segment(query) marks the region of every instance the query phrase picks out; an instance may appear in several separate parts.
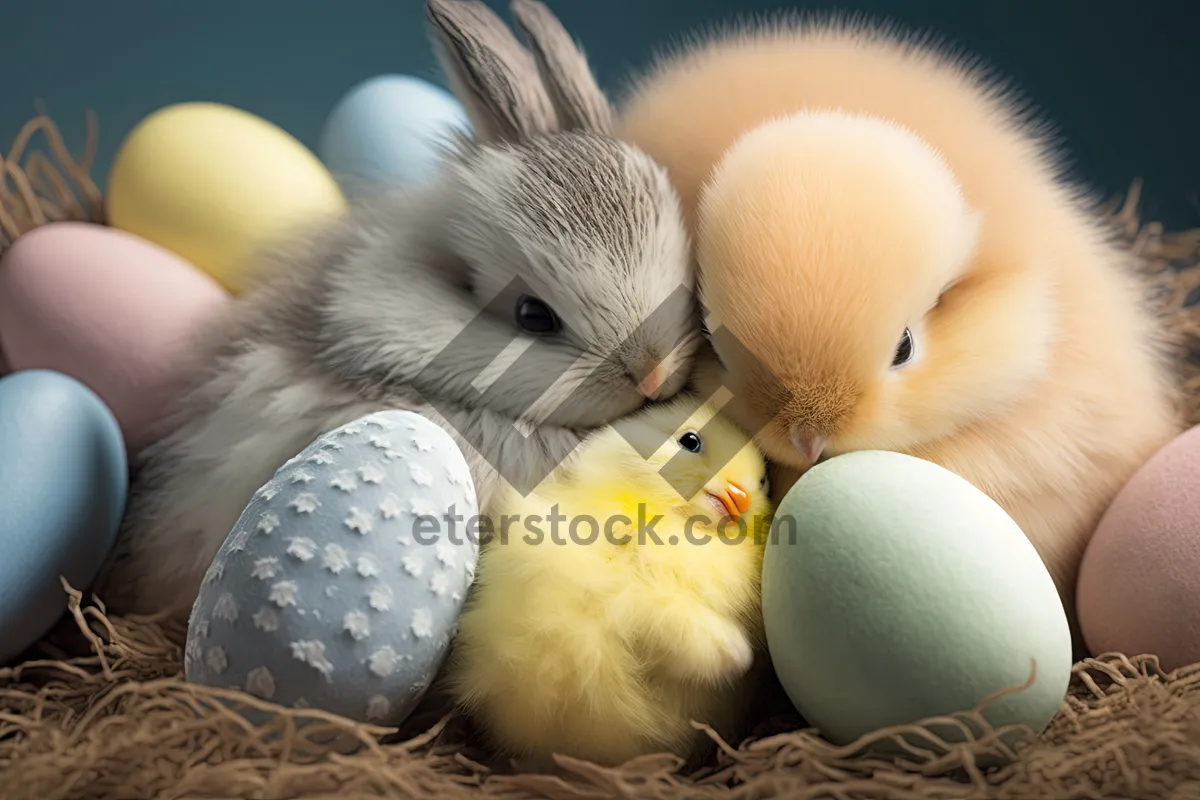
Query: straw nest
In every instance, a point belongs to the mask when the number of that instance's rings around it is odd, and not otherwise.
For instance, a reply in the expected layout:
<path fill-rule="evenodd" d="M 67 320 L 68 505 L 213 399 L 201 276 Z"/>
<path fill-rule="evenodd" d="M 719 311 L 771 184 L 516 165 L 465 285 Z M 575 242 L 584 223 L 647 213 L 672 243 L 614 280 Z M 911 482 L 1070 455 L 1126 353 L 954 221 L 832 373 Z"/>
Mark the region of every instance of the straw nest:
<path fill-rule="evenodd" d="M 869 740 L 898 739 L 907 728 L 887 729 L 849 747 L 833 747 L 788 714 L 770 719 L 747 741 L 734 745 L 715 738 L 713 758 L 697 769 L 668 754 L 646 757 L 614 769 L 563 758 L 558 776 L 522 774 L 487 760 L 463 721 L 439 707 L 434 698 L 400 731 L 363 725 L 312 710 L 279 709 L 269 723 L 256 727 L 235 711 L 237 705 L 272 707 L 246 694 L 189 685 L 182 678 L 181 630 L 157 619 L 108 617 L 102 603 L 65 585 L 70 609 L 60 626 L 16 665 L 0 670 L 0 796 L 9 800 L 77 798 L 270 798 L 479 797 L 576 799 L 593 798 L 856 798 L 882 800 L 949 798 L 1139 798 L 1169 800 L 1200 797 L 1200 664 L 1165 674 L 1154 657 L 1110 654 L 1076 663 L 1069 695 L 1048 731 L 1019 748 L 1007 767 L 984 770 L 980 761 L 1006 746 L 975 717 L 983 732 L 937 758 L 913 749 L 903 758 L 885 760 L 866 751 Z M 71 156 L 50 119 L 40 115 L 26 126 L 0 165 L 0 252 L 24 231 L 60 219 L 104 220 L 102 196 L 88 176 L 95 139 L 95 120 L 90 118 L 88 146 L 81 158 Z M 1180 408 L 1192 424 L 1200 424 L 1200 312 L 1189 309 L 1200 297 L 1200 230 L 1173 235 L 1137 219 L 1138 184 L 1109 210 L 1113 223 L 1139 255 L 1151 300 L 1163 315 L 1165 339 L 1175 351 L 1181 379 Z M 359 742 L 353 753 L 333 753 L 314 742 L 332 730 Z M 38 132 L 47 140 L 51 158 L 29 148 Z"/>

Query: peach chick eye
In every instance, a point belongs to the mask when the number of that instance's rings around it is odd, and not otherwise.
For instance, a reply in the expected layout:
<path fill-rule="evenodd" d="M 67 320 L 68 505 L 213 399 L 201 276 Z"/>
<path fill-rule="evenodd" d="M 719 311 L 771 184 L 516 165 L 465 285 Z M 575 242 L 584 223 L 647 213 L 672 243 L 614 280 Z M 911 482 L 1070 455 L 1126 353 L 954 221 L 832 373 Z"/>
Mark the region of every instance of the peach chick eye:
<path fill-rule="evenodd" d="M 915 352 L 913 337 L 909 328 L 906 327 L 897 345 L 893 359 L 891 364 L 892 368 L 899 368 L 911 361 Z"/>

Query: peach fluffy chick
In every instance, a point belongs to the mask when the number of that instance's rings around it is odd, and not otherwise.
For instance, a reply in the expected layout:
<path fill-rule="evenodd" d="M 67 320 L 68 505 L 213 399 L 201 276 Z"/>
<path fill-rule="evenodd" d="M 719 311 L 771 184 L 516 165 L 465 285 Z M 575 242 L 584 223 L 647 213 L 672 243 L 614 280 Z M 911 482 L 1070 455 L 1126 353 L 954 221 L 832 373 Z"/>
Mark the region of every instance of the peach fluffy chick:
<path fill-rule="evenodd" d="M 1171 401 L 1170 374 L 1155 347 L 1154 319 L 1146 309 L 1132 260 L 1081 190 L 1067 181 L 1031 122 L 1018 112 L 1015 100 L 960 63 L 920 43 L 854 25 L 819 24 L 740 31 L 666 58 L 640 82 L 623 109 L 619 132 L 664 164 L 681 193 L 695 233 L 700 290 L 716 357 L 701 369 L 701 383 L 723 382 L 741 400 L 729 407 L 777 466 L 776 497 L 819 457 L 855 450 L 888 448 L 926 458 L 967 478 L 1007 509 L 1035 545 L 1054 577 L 1070 614 L 1079 559 L 1101 513 L 1134 470 L 1180 429 Z"/>

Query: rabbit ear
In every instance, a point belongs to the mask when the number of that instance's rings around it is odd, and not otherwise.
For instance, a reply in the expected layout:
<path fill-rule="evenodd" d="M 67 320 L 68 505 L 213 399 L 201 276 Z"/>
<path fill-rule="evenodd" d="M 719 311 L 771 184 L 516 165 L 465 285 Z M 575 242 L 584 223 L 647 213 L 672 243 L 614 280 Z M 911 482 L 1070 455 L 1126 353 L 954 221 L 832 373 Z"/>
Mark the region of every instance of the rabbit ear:
<path fill-rule="evenodd" d="M 550 9 L 541 0 L 512 0 L 511 11 L 517 27 L 525 37 L 532 51 L 544 83 L 555 106 L 561 128 L 565 130 L 578 129 L 607 134 L 611 133 L 614 115 L 610 103 L 596 82 L 585 56 Z"/>
<path fill-rule="evenodd" d="M 534 61 L 499 17 L 479 0 L 426 0 L 426 14 L 435 34 L 435 51 L 454 92 L 463 104 L 471 120 L 476 142 L 517 141 L 558 129 L 553 105 L 541 81 Z"/>

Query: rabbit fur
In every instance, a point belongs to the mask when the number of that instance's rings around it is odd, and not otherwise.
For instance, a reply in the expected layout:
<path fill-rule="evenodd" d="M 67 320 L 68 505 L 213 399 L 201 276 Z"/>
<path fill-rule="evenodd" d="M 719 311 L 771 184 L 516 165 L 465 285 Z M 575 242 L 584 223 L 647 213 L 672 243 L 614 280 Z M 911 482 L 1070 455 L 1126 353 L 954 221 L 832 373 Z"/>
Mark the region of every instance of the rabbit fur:
<path fill-rule="evenodd" d="M 479 1 L 429 0 L 426 9 L 441 64 L 471 119 L 474 136 L 447 144 L 440 173 L 426 185 L 387 191 L 353 204 L 343 217 L 263 254 L 255 284 L 208 331 L 188 369 L 192 379 L 164 422 L 156 442 L 138 454 L 127 514 L 96 592 L 117 613 L 188 612 L 211 560 L 254 493 L 280 466 L 322 433 L 382 408 L 414 410 L 446 428 L 468 460 L 481 508 L 502 481 L 532 486 L 591 429 L 681 390 L 701 336 L 694 298 L 690 246 L 678 200 L 664 170 L 639 150 L 610 136 L 612 112 L 580 52 L 547 8 L 531 0 L 515 0 L 512 13 L 531 48 L 526 51 L 498 17 Z M 513 312 L 520 291 L 542 299 L 562 322 L 559 333 L 536 337 L 518 329 Z M 649 373 L 658 374 L 657 393 L 642 383 Z M 495 382 L 480 392 L 475 381 Z"/>

